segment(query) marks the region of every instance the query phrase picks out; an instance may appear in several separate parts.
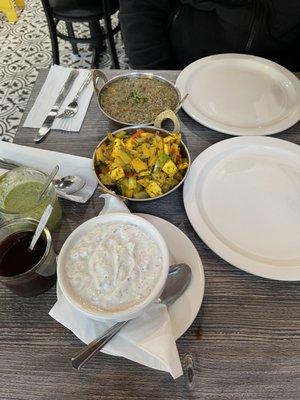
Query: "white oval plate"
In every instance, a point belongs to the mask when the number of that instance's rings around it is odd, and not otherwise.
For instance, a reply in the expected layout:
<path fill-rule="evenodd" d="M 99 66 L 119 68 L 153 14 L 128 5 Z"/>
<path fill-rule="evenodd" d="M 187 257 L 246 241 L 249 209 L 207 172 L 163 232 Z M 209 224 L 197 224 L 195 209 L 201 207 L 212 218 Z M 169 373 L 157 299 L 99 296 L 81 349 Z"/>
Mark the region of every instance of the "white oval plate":
<path fill-rule="evenodd" d="M 189 265 L 192 270 L 192 279 L 190 285 L 182 296 L 172 305 L 168 309 L 170 316 L 174 336 L 176 340 L 181 337 L 193 322 L 197 315 L 201 306 L 204 294 L 205 280 L 203 266 L 199 255 L 195 247 L 188 237 L 178 228 L 174 225 L 163 219 L 152 215 L 139 213 L 138 215 L 151 223 L 157 228 L 164 238 L 168 247 L 170 255 L 170 263 L 185 263 Z M 60 298 L 63 294 L 57 283 L 57 297 Z"/>
<path fill-rule="evenodd" d="M 210 147 L 200 154 L 193 163 L 184 186 L 184 204 L 188 217 L 197 233 L 211 249 L 230 264 L 255 275 L 271 279 L 296 281 L 300 279 L 300 147 L 287 141 L 268 137 L 240 137 L 222 141 Z"/>
<path fill-rule="evenodd" d="M 182 106 L 189 116 L 198 122 L 214 130 L 233 135 L 265 135 L 274 134 L 287 129 L 299 121 L 300 117 L 300 83 L 296 76 L 282 66 L 260 57 L 240 54 L 221 54 L 203 58 L 194 62 L 185 68 L 178 76 L 176 84 L 183 97 L 188 92 L 188 96 Z"/>

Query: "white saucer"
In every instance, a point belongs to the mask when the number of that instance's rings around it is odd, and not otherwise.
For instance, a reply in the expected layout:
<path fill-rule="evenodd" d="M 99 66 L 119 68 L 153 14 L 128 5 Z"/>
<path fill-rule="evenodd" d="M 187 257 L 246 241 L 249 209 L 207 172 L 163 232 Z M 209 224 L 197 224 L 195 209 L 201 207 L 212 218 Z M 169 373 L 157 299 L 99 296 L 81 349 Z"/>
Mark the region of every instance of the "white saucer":
<path fill-rule="evenodd" d="M 178 76 L 176 84 L 182 95 L 189 94 L 182 106 L 189 116 L 198 122 L 214 130 L 233 135 L 265 135 L 274 134 L 287 129 L 299 121 L 300 117 L 300 83 L 296 76 L 282 66 L 268 60 L 254 56 L 239 54 L 221 54 L 200 59 L 187 66 Z"/>
<path fill-rule="evenodd" d="M 166 241 L 170 254 L 170 263 L 185 263 L 189 265 L 192 271 L 192 279 L 190 285 L 182 296 L 172 305 L 168 309 L 172 325 L 173 335 L 176 340 L 183 335 L 193 322 L 197 315 L 201 306 L 204 294 L 205 278 L 202 263 L 199 255 L 195 247 L 188 237 L 177 227 L 163 219 L 152 215 L 138 213 L 137 215 L 141 216 L 154 225 L 160 232 Z M 57 283 L 57 298 L 63 295 Z"/>
<path fill-rule="evenodd" d="M 197 157 L 193 163 L 184 186 L 184 203 L 187 214 L 195 230 L 207 245 L 221 257 L 233 265 L 252 274 L 271 279 L 296 281 L 300 279 L 300 147 L 284 140 L 259 136 L 234 138 L 222 141 L 208 148 Z"/>
<path fill-rule="evenodd" d="M 182 336 L 186 330 L 190 327 L 197 315 L 201 306 L 204 294 L 205 280 L 203 266 L 199 255 L 195 247 L 189 238 L 178 228 L 174 225 L 163 219 L 152 215 L 139 213 L 138 215 L 144 218 L 155 226 L 163 236 L 167 244 L 170 254 L 170 261 L 173 263 L 185 263 L 189 265 L 192 270 L 192 280 L 186 292 L 172 305 L 168 309 L 170 316 L 174 336 L 175 340 Z"/>

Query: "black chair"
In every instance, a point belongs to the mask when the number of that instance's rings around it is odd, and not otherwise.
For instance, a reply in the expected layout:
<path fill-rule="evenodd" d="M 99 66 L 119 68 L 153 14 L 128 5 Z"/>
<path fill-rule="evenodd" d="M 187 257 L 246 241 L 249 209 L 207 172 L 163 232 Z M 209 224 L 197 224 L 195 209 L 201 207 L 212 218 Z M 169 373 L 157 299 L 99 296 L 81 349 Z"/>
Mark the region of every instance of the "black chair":
<path fill-rule="evenodd" d="M 73 53 L 78 55 L 77 43 L 81 43 L 89 44 L 93 51 L 92 68 L 98 68 L 99 64 L 99 58 L 100 54 L 103 49 L 103 41 L 107 38 L 112 59 L 112 68 L 120 69 L 114 40 L 114 36 L 120 29 L 120 23 L 113 30 L 111 22 L 111 15 L 115 13 L 119 8 L 119 0 L 41 0 L 46 16 L 48 24 L 52 47 L 53 64 L 59 64 L 59 58 L 58 37 L 70 42 L 72 46 Z M 75 37 L 72 22 L 88 23 L 90 31 L 90 38 L 81 38 Z M 57 25 L 60 20 L 66 22 L 67 35 L 64 34 L 57 30 Z M 100 24 L 102 18 L 104 21 L 104 34 Z"/>

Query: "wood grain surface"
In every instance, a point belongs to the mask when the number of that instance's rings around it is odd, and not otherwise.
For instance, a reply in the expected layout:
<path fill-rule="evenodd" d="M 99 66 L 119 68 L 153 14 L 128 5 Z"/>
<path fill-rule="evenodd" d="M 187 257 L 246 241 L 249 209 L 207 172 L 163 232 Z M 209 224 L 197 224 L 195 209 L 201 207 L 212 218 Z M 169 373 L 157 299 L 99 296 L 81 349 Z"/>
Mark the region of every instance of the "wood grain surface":
<path fill-rule="evenodd" d="M 299 284 L 273 281 L 256 277 L 234 268 L 208 249 L 192 229 L 183 208 L 182 189 L 160 200 L 143 204 L 130 204 L 131 211 L 154 214 L 173 223 L 189 236 L 195 245 L 203 261 L 206 279 L 205 297 L 200 312 L 191 327 L 178 341 L 178 348 L 182 361 L 188 352 L 193 356 L 195 369 L 194 388 L 188 389 L 184 375 L 175 381 L 166 373 L 156 371 L 124 359 L 101 354 L 79 372 L 73 370 L 69 359 L 82 347 L 82 343 L 70 332 L 48 316 L 48 312 L 56 299 L 55 288 L 35 298 L 27 299 L 18 298 L 2 286 L 0 292 L 0 400 L 119 400 L 123 399 L 144 400 L 160 399 L 165 400 L 197 399 L 214 400 L 298 400 L 300 396 L 300 297 Z M 94 148 L 106 132 L 115 130 L 118 126 L 107 120 L 98 109 L 95 97 L 93 97 L 80 133 L 51 132 L 43 143 L 36 145 L 32 142 L 36 130 L 20 127 L 15 143 L 90 157 Z M 102 204 L 95 196 L 84 206 L 62 200 L 64 214 L 62 226 L 54 233 L 55 248 L 58 252 L 64 240 L 75 227 L 100 211 Z M 209 146 L 229 137 L 204 127 L 190 119 L 184 112 L 180 111 L 183 135 L 193 158 Z M 286 131 L 274 136 L 300 144 L 300 123 Z M 48 72 L 41 70 L 28 104 L 26 114 L 31 107 Z M 175 81 L 178 71 L 164 71 L 159 74 Z M 109 76 L 115 75 L 117 71 L 108 71 Z"/>

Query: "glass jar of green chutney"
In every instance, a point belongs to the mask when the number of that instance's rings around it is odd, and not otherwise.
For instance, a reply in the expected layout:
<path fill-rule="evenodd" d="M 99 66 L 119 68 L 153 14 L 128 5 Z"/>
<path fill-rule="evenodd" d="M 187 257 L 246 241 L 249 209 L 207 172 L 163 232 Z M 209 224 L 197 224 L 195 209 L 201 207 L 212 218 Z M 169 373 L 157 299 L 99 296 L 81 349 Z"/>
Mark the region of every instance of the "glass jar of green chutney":
<path fill-rule="evenodd" d="M 62 213 L 55 189 L 53 184 L 50 184 L 47 190 L 40 200 L 39 195 L 48 177 L 46 174 L 40 171 L 25 167 L 18 167 L 0 176 L 0 221 L 6 222 L 18 218 L 30 218 L 39 220 L 48 204 L 53 205 L 53 211 L 47 225 L 50 231 L 54 229 L 58 224 L 60 222 Z"/>

